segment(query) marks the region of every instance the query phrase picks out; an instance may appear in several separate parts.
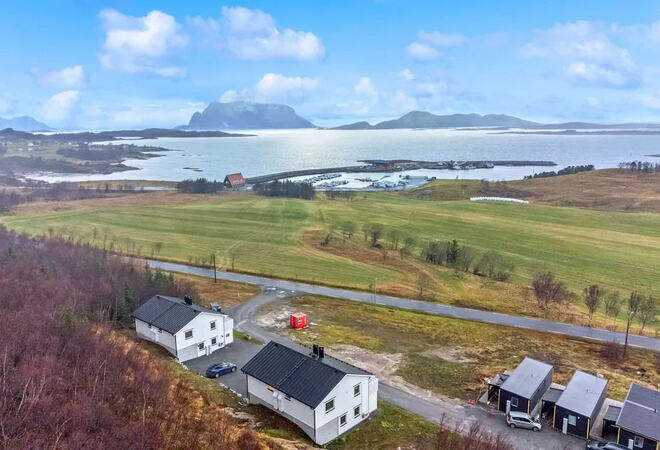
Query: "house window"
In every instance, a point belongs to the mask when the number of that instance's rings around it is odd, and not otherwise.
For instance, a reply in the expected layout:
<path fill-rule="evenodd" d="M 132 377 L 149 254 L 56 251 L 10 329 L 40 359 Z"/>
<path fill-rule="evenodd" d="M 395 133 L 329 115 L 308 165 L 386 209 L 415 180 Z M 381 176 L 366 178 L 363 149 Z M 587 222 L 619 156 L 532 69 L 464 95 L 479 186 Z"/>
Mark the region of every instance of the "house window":
<path fill-rule="evenodd" d="M 342 414 L 344 415 L 340 416 L 340 426 L 342 426 L 346 425 L 347 421 L 346 414 Z"/>
<path fill-rule="evenodd" d="M 354 387 L 354 397 L 356 397 L 360 395 L 360 384 L 356 384 Z"/>
<path fill-rule="evenodd" d="M 185 339 L 191 339 L 193 336 L 193 330 L 187 330 L 184 335 Z"/>
<path fill-rule="evenodd" d="M 217 345 L 217 338 L 212 338 L 211 343 L 213 345 Z"/>
<path fill-rule="evenodd" d="M 202 343 L 198 344 L 198 347 L 199 351 L 203 351 L 204 349 L 204 345 L 205 344 Z"/>
<path fill-rule="evenodd" d="M 644 444 L 644 438 L 643 438 L 639 436 L 635 436 L 634 439 L 634 446 L 636 447 L 643 448 Z"/>
<path fill-rule="evenodd" d="M 577 420 L 576 416 L 573 415 L 569 415 L 568 418 L 568 424 L 575 427 Z"/>
<path fill-rule="evenodd" d="M 327 413 L 335 409 L 335 403 L 334 398 L 325 403 L 325 412 Z"/>
<path fill-rule="evenodd" d="M 354 418 L 357 418 L 360 414 L 361 406 L 359 405 L 355 407 L 354 408 Z"/>
<path fill-rule="evenodd" d="M 511 397 L 510 402 L 511 407 L 518 407 L 518 398 L 516 397 Z"/>
<path fill-rule="evenodd" d="M 215 330 L 216 328 L 216 321 L 211 321 L 210 324 L 210 328 L 211 330 Z"/>

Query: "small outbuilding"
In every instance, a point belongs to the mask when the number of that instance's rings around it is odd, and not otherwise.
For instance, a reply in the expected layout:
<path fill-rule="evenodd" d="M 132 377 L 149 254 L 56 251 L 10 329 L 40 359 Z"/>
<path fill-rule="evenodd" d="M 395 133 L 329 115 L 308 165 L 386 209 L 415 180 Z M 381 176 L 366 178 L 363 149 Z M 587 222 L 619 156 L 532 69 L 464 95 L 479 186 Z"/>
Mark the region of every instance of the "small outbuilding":
<path fill-rule="evenodd" d="M 576 371 L 563 392 L 555 404 L 553 419 L 553 426 L 565 433 L 588 439 L 590 432 L 607 396 L 607 380 L 581 371 Z"/>
<path fill-rule="evenodd" d="M 531 414 L 536 408 L 545 393 L 551 387 L 553 372 L 553 367 L 548 364 L 526 357 L 511 374 L 498 375 L 489 388 L 489 395 L 497 395 L 497 408 L 504 412 L 509 412 L 507 410 L 525 412 Z"/>
<path fill-rule="evenodd" d="M 222 313 L 193 303 L 191 297 L 179 298 L 160 295 L 155 295 L 133 312 L 132 316 L 135 320 L 136 331 L 139 337 L 159 344 L 175 356 L 178 361 L 182 362 L 209 354 L 233 342 L 233 319 Z"/>
<path fill-rule="evenodd" d="M 260 404 L 276 412 L 297 425 L 317 444 L 322 445 L 336 438 L 366 419 L 377 407 L 378 379 L 368 372 L 324 354 L 324 349 L 315 345 L 311 352 L 300 346 L 292 347 L 271 341 L 240 369 L 246 374 L 247 388 L 247 396 L 250 403 Z"/>
<path fill-rule="evenodd" d="M 628 446 L 632 443 L 634 450 L 660 450 L 660 391 L 648 388 L 632 382 L 616 423 L 618 430 L 617 442 L 622 445 Z"/>
<path fill-rule="evenodd" d="M 228 174 L 225 178 L 223 183 L 226 187 L 231 188 L 235 188 L 243 186 L 247 183 L 242 173 L 234 173 L 232 174 Z"/>

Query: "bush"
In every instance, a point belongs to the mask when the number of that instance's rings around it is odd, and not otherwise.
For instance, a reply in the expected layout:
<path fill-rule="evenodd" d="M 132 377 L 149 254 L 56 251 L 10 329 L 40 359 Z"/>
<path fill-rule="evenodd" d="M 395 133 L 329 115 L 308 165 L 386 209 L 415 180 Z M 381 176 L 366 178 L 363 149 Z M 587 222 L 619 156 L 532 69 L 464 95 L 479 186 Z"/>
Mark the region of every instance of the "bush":
<path fill-rule="evenodd" d="M 508 262 L 500 253 L 493 251 L 488 251 L 481 257 L 475 266 L 473 271 L 475 274 L 485 276 L 496 281 L 507 281 L 510 277 L 514 269 L 514 265 Z"/>

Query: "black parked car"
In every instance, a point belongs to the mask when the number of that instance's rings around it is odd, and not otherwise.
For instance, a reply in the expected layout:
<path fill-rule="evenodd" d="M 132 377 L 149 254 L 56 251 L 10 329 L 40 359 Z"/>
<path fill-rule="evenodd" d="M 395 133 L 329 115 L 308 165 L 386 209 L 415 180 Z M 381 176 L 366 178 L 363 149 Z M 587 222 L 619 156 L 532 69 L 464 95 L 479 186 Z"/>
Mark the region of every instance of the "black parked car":
<path fill-rule="evenodd" d="M 225 362 L 221 362 L 213 365 L 209 367 L 206 371 L 206 376 L 210 378 L 216 378 L 222 375 L 236 371 L 236 365 L 232 363 Z"/>
<path fill-rule="evenodd" d="M 626 446 L 612 442 L 588 441 L 586 445 L 586 450 L 629 450 Z"/>

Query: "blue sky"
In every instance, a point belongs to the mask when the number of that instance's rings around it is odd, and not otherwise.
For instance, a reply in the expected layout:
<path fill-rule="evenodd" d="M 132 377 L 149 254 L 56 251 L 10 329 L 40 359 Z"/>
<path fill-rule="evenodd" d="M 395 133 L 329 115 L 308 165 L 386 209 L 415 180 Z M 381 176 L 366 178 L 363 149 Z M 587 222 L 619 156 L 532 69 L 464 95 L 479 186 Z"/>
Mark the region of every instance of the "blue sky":
<path fill-rule="evenodd" d="M 171 126 L 186 123 L 190 115 L 212 101 L 240 100 L 289 103 L 302 115 L 321 125 L 389 118 L 417 109 L 440 113 L 467 112 L 511 114 L 542 121 L 660 121 L 660 3 L 656 1 L 472 1 L 468 2 L 383 0 L 339 1 L 223 2 L 51 0 L 25 2 L 0 0 L 0 117 L 29 114 L 55 127 L 96 129 L 126 127 Z"/>

